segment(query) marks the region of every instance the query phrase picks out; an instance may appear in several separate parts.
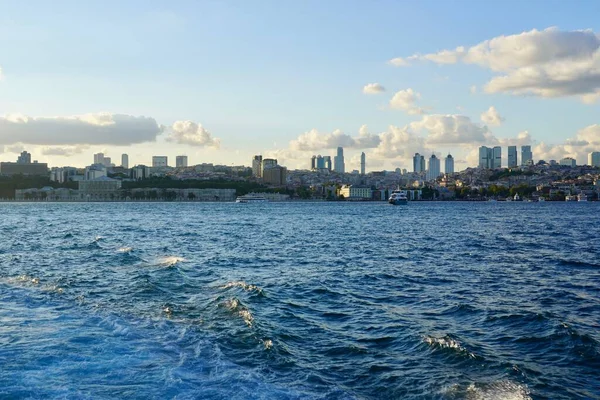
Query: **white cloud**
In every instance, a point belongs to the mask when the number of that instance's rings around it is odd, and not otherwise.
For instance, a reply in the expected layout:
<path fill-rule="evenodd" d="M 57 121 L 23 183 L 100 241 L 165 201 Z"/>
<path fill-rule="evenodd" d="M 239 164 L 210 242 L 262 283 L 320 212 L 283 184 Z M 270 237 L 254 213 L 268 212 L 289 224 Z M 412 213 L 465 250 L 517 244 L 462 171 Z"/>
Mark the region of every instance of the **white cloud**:
<path fill-rule="evenodd" d="M 494 126 L 498 126 L 502 124 L 504 122 L 505 118 L 501 116 L 495 108 L 494 106 L 490 106 L 490 107 L 487 111 L 483 112 L 480 116 L 482 122 L 488 125 Z"/>
<path fill-rule="evenodd" d="M 366 126 L 364 124 L 360 130 L 359 135 L 354 137 L 345 133 L 338 129 L 331 133 L 322 133 L 315 129 L 309 131 L 302 134 L 296 139 L 290 142 L 290 149 L 297 151 L 316 151 L 324 149 L 330 149 L 339 147 L 356 148 L 371 148 L 376 147 L 380 141 L 379 136 L 368 133 Z"/>
<path fill-rule="evenodd" d="M 60 156 L 69 157 L 74 155 L 83 153 L 85 150 L 89 149 L 89 146 L 82 145 L 84 146 L 46 146 L 41 149 L 41 154 L 47 156 Z"/>
<path fill-rule="evenodd" d="M 209 147 L 220 148 L 220 140 L 212 137 L 211 133 L 204 128 L 203 126 L 192 121 L 177 121 L 172 125 L 171 130 L 166 140 L 170 142 L 175 142 L 175 143 L 201 147 Z"/>
<path fill-rule="evenodd" d="M 363 93 L 366 94 L 377 94 L 381 93 L 385 91 L 385 89 L 381 84 L 377 83 L 369 83 L 363 87 Z"/>
<path fill-rule="evenodd" d="M 389 63 L 397 67 L 410 65 L 408 61 L 402 58 L 398 57 L 389 61 Z"/>
<path fill-rule="evenodd" d="M 450 115 L 427 115 L 423 117 L 421 121 L 417 121 L 410 124 L 410 128 L 416 131 L 423 131 L 427 133 L 426 139 L 427 145 L 458 145 L 480 143 L 485 143 L 489 141 L 492 136 L 486 127 L 472 122 L 468 116 L 448 114 Z"/>
<path fill-rule="evenodd" d="M 591 30 L 569 31 L 561 31 L 554 26 L 541 31 L 533 30 L 514 35 L 494 37 L 469 48 L 459 47 L 454 50 L 448 50 L 422 55 L 418 54 L 401 60 L 406 61 L 426 60 L 441 64 L 452 64 L 460 62 L 478 65 L 497 73 L 484 87 L 485 91 L 491 93 L 503 92 L 519 95 L 532 95 L 542 97 L 580 96 L 582 100 L 588 103 L 596 101 L 600 96 L 600 36 Z"/>
<path fill-rule="evenodd" d="M 397 91 L 390 101 L 390 108 L 397 109 L 405 111 L 411 115 L 415 115 L 424 114 L 426 111 L 422 108 L 417 106 L 416 103 L 421 97 L 420 93 L 416 92 L 412 88 L 408 88 L 408 89 Z"/>
<path fill-rule="evenodd" d="M 18 143 L 40 145 L 95 145 L 99 144 L 112 145 L 125 145 L 153 141 L 161 133 L 163 128 L 153 118 L 145 117 L 138 117 L 120 114 L 100 113 L 65 117 L 31 117 L 23 115 L 8 115 L 0 118 L 0 144 L 11 144 Z"/>
<path fill-rule="evenodd" d="M 390 125 L 386 131 L 379 134 L 381 141 L 378 147 L 374 150 L 373 155 L 386 158 L 399 158 L 408 159 L 414 155 L 414 153 L 419 152 L 422 154 L 425 152 L 425 142 L 423 138 L 410 131 L 409 127 L 400 128 L 396 126 Z"/>
<path fill-rule="evenodd" d="M 477 90 L 477 86 L 476 85 L 472 85 L 470 88 L 470 93 L 472 94 L 476 94 L 478 89 Z"/>

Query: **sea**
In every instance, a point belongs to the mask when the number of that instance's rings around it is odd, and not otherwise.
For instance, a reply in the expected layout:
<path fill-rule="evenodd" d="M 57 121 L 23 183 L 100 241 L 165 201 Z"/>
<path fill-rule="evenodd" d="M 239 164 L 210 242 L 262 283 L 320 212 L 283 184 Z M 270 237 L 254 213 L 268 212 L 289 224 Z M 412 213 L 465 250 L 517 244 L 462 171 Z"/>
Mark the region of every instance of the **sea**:
<path fill-rule="evenodd" d="M 600 202 L 525 203 L 513 202 L 414 202 L 402 207 L 384 203 L 300 202 L 253 204 L 213 203 L 0 203 L 0 399 L 10 399 L 600 399 Z"/>

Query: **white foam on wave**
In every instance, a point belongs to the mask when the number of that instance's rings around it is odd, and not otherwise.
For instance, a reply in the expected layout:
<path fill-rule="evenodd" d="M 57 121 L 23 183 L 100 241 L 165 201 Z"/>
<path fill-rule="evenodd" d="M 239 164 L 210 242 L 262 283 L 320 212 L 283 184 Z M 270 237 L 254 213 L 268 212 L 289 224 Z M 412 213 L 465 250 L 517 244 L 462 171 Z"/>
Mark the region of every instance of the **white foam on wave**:
<path fill-rule="evenodd" d="M 165 256 L 167 257 L 162 257 L 157 259 L 157 265 L 162 266 L 170 267 L 175 265 L 181 262 L 185 261 L 185 258 L 176 256 Z"/>
<path fill-rule="evenodd" d="M 517 383 L 507 380 L 495 382 L 485 385 L 478 385 L 471 383 L 467 389 L 467 399 L 478 400 L 531 400 L 530 391 L 526 385 Z"/>
<path fill-rule="evenodd" d="M 469 358 L 476 358 L 475 354 L 467 350 L 459 341 L 452 338 L 448 336 L 440 337 L 426 336 L 422 339 L 426 343 L 431 347 L 435 348 L 452 349 L 458 352 L 466 354 Z"/>
<path fill-rule="evenodd" d="M 255 285 L 246 283 L 247 282 L 241 281 L 231 281 L 233 282 L 229 282 L 220 288 L 225 289 L 226 289 L 234 287 L 239 287 L 247 291 L 253 291 L 258 293 L 262 293 L 262 289 L 259 287 Z"/>
<path fill-rule="evenodd" d="M 265 348 L 265 350 L 269 350 L 273 347 L 273 343 L 272 340 L 268 339 L 266 339 L 262 341 Z"/>
<path fill-rule="evenodd" d="M 119 247 L 121 248 L 117 249 L 117 252 L 124 253 L 129 253 L 134 250 L 132 249 L 134 248 L 126 246 L 124 247 Z"/>
<path fill-rule="evenodd" d="M 248 327 L 252 327 L 254 318 L 250 311 L 244 306 L 241 303 L 237 298 L 233 298 L 224 302 L 223 304 L 229 311 L 237 313 L 238 316 L 242 318 Z"/>

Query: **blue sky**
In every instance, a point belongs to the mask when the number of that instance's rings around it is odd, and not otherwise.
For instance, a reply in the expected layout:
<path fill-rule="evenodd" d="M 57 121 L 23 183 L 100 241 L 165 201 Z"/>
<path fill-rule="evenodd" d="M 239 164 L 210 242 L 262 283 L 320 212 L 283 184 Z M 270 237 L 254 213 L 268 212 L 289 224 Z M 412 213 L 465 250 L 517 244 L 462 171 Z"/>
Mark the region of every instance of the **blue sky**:
<path fill-rule="evenodd" d="M 590 29 L 597 38 L 600 31 L 600 2 L 506 1 L 502 2 L 438 1 L 403 2 L 399 1 L 276 1 L 72 2 L 0 1 L 0 115 L 58 118 L 104 113 L 151 117 L 163 127 L 160 135 L 155 131 L 127 145 L 99 141 L 86 135 L 102 135 L 102 131 L 82 128 L 81 139 L 47 140 L 38 137 L 45 124 L 29 124 L 39 132 L 35 140 L 28 138 L 28 127 L 0 124 L 1 160 L 13 160 L 15 150 L 26 147 L 39 159 L 54 165 L 88 165 L 94 152 L 104 151 L 115 158 L 126 151 L 134 163 L 148 163 L 152 154 L 188 154 L 192 163 L 208 162 L 249 165 L 252 153 L 275 154 L 292 168 L 306 166 L 311 153 L 333 154 L 332 147 L 342 134 L 356 138 L 361 127 L 375 137 L 389 130 L 389 125 L 402 129 L 431 115 L 465 115 L 481 129 L 480 114 L 493 106 L 503 120 L 485 133 L 491 142 L 512 139 L 525 130 L 532 144 L 545 142 L 539 156 L 573 155 L 582 159 L 594 141 L 579 149 L 559 147 L 583 129 L 599 124 L 599 102 L 583 102 L 578 94 L 541 95 L 532 93 L 484 92 L 484 85 L 500 73 L 497 69 L 470 62 L 443 63 L 419 61 L 397 68 L 388 62 L 395 58 L 472 46 L 494 38 L 557 27 L 561 33 Z M 365 150 L 372 169 L 409 166 L 407 154 L 420 149 L 424 152 L 455 153 L 459 159 L 471 160 L 474 148 L 484 143 L 476 140 L 430 141 L 431 129 L 407 129 L 415 138 L 393 142 L 407 150 L 352 146 L 347 149 L 349 159 Z M 390 108 L 390 100 L 396 92 L 409 89 L 421 95 L 416 102 L 426 114 L 410 114 L 406 108 Z M 170 135 L 175 121 L 192 121 L 205 129 Z M 364 84 L 379 83 L 386 91 L 372 95 L 362 94 Z M 289 144 L 313 129 L 312 142 Z M 207 133 L 221 142 L 219 148 L 199 136 Z M 593 128 L 586 133 L 588 139 L 600 133 Z M 562 46 L 580 46 L 575 39 Z"/>

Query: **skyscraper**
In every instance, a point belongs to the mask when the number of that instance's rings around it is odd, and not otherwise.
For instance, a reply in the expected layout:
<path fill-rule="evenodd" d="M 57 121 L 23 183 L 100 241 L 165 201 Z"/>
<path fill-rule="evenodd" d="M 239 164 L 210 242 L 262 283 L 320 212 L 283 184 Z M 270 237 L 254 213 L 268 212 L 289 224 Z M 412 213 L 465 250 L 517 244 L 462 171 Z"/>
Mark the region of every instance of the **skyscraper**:
<path fill-rule="evenodd" d="M 316 168 L 316 157 L 314 154 L 311 158 L 311 165 L 310 169 L 313 170 L 317 169 Z"/>
<path fill-rule="evenodd" d="M 361 155 L 361 168 L 360 166 L 361 175 L 365 175 L 366 163 L 366 156 L 364 152 L 362 152 Z"/>
<path fill-rule="evenodd" d="M 508 168 L 512 168 L 517 167 L 518 163 L 517 162 L 517 146 L 508 146 Z"/>
<path fill-rule="evenodd" d="M 316 168 L 319 169 L 324 169 L 325 167 L 325 162 L 324 158 L 320 155 L 318 155 L 316 159 Z"/>
<path fill-rule="evenodd" d="M 494 150 L 485 146 L 481 146 L 479 149 L 479 167 L 485 169 L 489 169 L 493 168 L 493 166 Z"/>
<path fill-rule="evenodd" d="M 129 161 L 128 154 L 122 154 L 121 161 L 121 165 L 123 168 L 128 169 L 129 167 Z"/>
<path fill-rule="evenodd" d="M 104 154 L 102 153 L 97 153 L 95 154 L 94 155 L 94 164 L 100 164 L 104 165 Z"/>
<path fill-rule="evenodd" d="M 255 155 L 252 160 L 252 174 L 253 176 L 258 178 L 262 177 L 262 155 Z"/>
<path fill-rule="evenodd" d="M 179 155 L 181 156 L 176 156 L 176 167 L 179 168 L 183 168 L 188 166 L 188 157 L 184 155 Z"/>
<path fill-rule="evenodd" d="M 493 149 L 493 154 L 492 167 L 493 169 L 500 168 L 502 163 L 501 160 L 501 147 L 499 146 L 495 146 Z"/>
<path fill-rule="evenodd" d="M 337 150 L 337 154 L 334 158 L 334 171 L 338 173 L 344 173 L 345 171 L 345 165 L 344 161 L 343 148 L 338 146 Z"/>
<path fill-rule="evenodd" d="M 447 154 L 449 155 L 445 158 L 445 173 L 448 174 L 454 174 L 454 160 L 451 154 Z"/>
<path fill-rule="evenodd" d="M 31 154 L 26 151 L 22 151 L 20 156 L 18 156 L 17 160 L 17 164 L 31 164 Z"/>
<path fill-rule="evenodd" d="M 414 157 L 413 158 L 413 170 L 416 174 L 417 173 L 425 172 L 425 161 L 424 156 L 419 154 L 420 153 L 415 153 Z"/>
<path fill-rule="evenodd" d="M 433 153 L 428 160 L 427 178 L 428 181 L 432 181 L 438 178 L 440 174 L 440 161 Z"/>
<path fill-rule="evenodd" d="M 530 165 L 533 161 L 532 153 L 530 145 L 523 145 L 525 146 L 521 146 L 521 165 L 523 166 Z"/>
<path fill-rule="evenodd" d="M 332 169 L 332 167 L 331 156 L 324 156 L 323 158 L 325 166 L 325 168 L 329 170 L 330 172 Z"/>
<path fill-rule="evenodd" d="M 600 152 L 590 152 L 588 156 L 588 165 L 596 167 L 600 167 Z"/>

